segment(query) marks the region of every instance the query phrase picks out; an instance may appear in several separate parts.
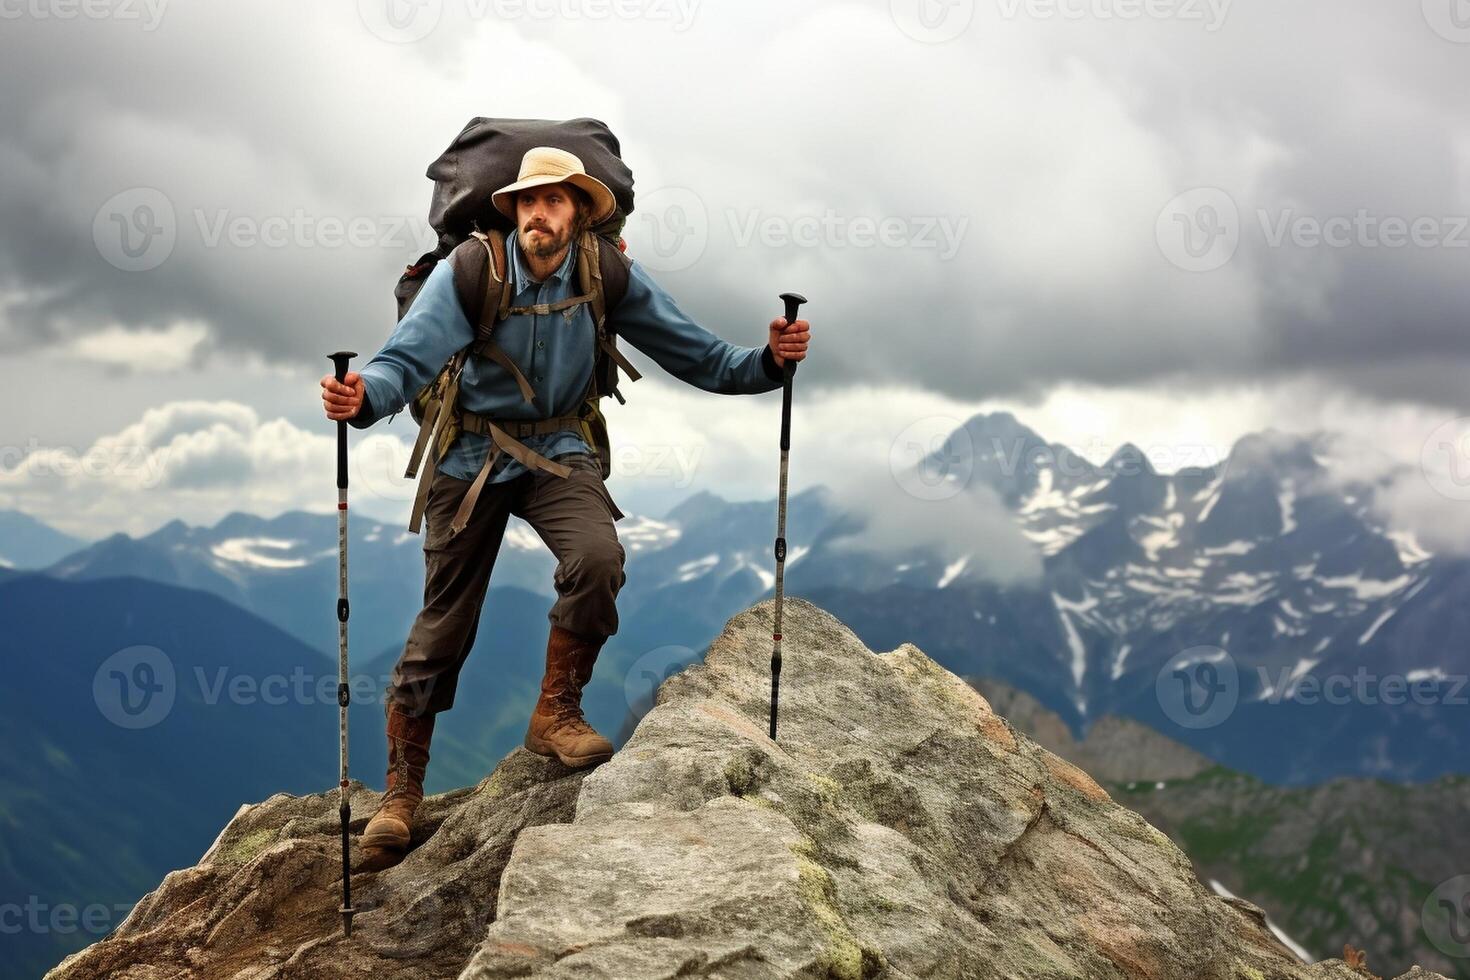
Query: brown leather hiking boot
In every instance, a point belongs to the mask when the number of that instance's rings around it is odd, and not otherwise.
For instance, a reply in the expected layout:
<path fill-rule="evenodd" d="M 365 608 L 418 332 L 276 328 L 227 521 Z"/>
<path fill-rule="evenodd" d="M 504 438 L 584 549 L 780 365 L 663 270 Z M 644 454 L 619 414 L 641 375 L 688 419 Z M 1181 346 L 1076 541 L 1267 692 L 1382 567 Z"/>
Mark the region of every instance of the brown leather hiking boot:
<path fill-rule="evenodd" d="M 381 852 L 369 856 L 369 864 L 396 863 L 408 849 L 414 813 L 423 796 L 423 782 L 429 757 L 429 747 L 436 715 L 411 716 L 396 704 L 390 704 L 387 720 L 388 755 L 387 789 L 378 809 L 365 827 L 360 843 L 365 851 Z"/>
<path fill-rule="evenodd" d="M 580 704 L 582 690 L 590 679 L 596 659 L 604 641 L 599 638 L 585 637 L 553 625 L 548 641 L 545 672 L 538 701 L 532 713 L 524 743 L 530 751 L 544 755 L 554 755 L 565 765 L 578 768 L 605 762 L 614 753 L 611 743 L 586 722 Z"/>

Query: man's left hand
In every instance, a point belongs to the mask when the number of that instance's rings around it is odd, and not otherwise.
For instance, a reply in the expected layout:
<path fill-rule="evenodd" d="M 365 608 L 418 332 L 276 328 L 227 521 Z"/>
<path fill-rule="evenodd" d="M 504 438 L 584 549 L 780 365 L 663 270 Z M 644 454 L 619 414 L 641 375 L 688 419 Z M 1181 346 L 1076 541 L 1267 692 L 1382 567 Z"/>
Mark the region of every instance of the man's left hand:
<path fill-rule="evenodd" d="M 769 345 L 777 365 L 783 367 L 787 361 L 799 362 L 806 358 L 810 337 L 810 323 L 800 318 L 789 324 L 784 317 L 778 317 L 771 321 L 769 331 Z"/>

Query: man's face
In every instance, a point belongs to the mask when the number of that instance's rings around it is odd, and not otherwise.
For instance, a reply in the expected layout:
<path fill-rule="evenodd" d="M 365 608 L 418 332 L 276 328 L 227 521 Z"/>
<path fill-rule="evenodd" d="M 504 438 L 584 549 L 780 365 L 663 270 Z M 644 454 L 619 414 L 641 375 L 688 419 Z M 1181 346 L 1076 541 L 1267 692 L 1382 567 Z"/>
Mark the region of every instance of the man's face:
<path fill-rule="evenodd" d="M 557 254 L 570 243 L 577 228 L 577 205 L 572 193 L 563 182 L 529 188 L 518 192 L 516 202 L 518 237 L 529 254 L 538 258 L 549 258 Z"/>

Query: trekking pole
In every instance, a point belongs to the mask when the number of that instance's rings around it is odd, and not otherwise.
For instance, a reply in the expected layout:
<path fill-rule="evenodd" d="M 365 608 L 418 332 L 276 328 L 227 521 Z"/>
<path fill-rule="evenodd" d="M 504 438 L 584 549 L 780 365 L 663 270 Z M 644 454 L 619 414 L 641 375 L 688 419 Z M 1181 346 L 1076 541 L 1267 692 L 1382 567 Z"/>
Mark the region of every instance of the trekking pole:
<path fill-rule="evenodd" d="M 784 595 L 784 565 L 786 554 L 785 537 L 787 506 L 788 468 L 793 378 L 797 363 L 788 359 L 784 364 L 780 450 L 780 468 L 778 498 L 778 521 L 774 552 L 776 561 L 775 582 L 775 605 L 771 667 L 771 702 L 769 718 L 769 735 L 772 740 L 776 739 Z M 782 293 L 779 298 L 785 302 L 785 316 L 788 326 L 796 321 L 800 305 L 808 301 L 798 293 Z"/>
<path fill-rule="evenodd" d="M 337 696 L 339 708 L 339 769 L 342 872 L 342 904 L 339 910 L 343 918 L 344 935 L 351 937 L 352 917 L 355 911 L 351 903 L 349 830 L 350 812 L 348 773 L 348 709 L 349 703 L 347 627 L 349 614 L 347 575 L 347 535 L 348 477 L 347 454 L 348 437 L 346 420 L 337 420 L 337 472 L 339 531 L 339 595 L 337 603 L 339 646 L 339 680 Z M 349 360 L 356 356 L 355 352 L 340 351 L 329 356 L 334 363 L 336 381 L 344 384 Z"/>

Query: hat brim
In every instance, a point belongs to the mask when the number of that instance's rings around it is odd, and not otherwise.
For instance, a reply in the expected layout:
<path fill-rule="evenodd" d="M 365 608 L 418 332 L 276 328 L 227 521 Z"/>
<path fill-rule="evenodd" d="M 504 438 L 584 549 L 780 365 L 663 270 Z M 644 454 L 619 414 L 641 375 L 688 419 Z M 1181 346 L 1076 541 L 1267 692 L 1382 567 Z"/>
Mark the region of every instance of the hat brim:
<path fill-rule="evenodd" d="M 571 173 L 563 176 L 553 175 L 541 175 L 530 177 L 502 187 L 492 195 L 492 202 L 498 211 L 514 221 L 516 217 L 514 197 L 516 193 L 527 188 L 557 183 L 571 183 L 588 193 L 593 202 L 593 224 L 598 224 L 611 216 L 616 209 L 616 200 L 609 188 L 596 178 L 584 173 Z"/>

